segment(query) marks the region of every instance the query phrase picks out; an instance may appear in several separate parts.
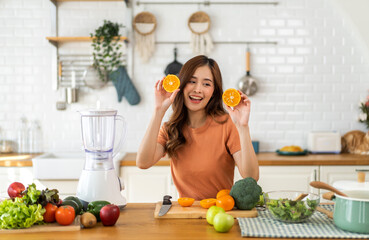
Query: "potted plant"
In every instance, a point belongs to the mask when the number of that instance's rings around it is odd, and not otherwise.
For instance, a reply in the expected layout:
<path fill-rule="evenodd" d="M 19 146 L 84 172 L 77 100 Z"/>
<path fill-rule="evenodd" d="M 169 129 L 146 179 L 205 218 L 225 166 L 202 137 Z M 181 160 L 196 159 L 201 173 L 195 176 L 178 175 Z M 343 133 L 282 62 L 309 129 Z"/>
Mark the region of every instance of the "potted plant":
<path fill-rule="evenodd" d="M 369 130 L 369 95 L 368 95 L 365 100 L 361 102 L 359 107 L 361 111 L 360 115 L 359 116 L 359 121 L 363 123 L 365 123 L 366 126 Z"/>
<path fill-rule="evenodd" d="M 100 79 L 105 82 L 109 81 L 109 74 L 118 68 L 122 63 L 122 54 L 123 54 L 120 50 L 123 45 L 119 42 L 120 38 L 119 29 L 123 25 L 106 20 L 104 20 L 104 24 L 96 29 L 94 33 L 90 33 L 90 35 L 93 39 L 92 38 L 93 56 L 93 66 L 98 72 Z"/>

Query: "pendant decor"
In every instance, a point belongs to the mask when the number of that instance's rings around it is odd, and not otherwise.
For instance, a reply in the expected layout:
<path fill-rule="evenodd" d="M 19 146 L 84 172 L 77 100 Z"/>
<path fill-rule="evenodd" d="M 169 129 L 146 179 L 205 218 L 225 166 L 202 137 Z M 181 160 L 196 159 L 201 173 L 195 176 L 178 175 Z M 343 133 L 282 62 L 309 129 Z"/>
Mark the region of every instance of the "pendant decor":
<path fill-rule="evenodd" d="M 210 27 L 211 23 L 210 18 L 207 13 L 206 13 L 202 11 L 198 11 L 198 12 L 193 13 L 188 20 L 188 26 L 191 31 L 191 38 L 190 45 L 192 49 L 194 54 L 209 54 L 212 50 L 214 46 L 210 35 L 209 32 Z"/>
<path fill-rule="evenodd" d="M 157 24 L 156 18 L 152 13 L 148 12 L 141 12 L 134 17 L 133 24 L 135 39 L 135 49 L 139 54 L 142 62 L 147 63 L 150 58 L 153 54 L 155 50 L 155 31 Z"/>

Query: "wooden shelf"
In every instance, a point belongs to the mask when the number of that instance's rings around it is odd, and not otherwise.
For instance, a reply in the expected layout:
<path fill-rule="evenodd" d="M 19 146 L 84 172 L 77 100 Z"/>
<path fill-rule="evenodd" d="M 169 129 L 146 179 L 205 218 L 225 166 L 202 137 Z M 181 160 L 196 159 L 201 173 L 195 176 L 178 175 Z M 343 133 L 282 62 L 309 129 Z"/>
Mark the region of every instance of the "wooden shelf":
<path fill-rule="evenodd" d="M 125 1 L 123 0 L 51 0 L 49 1 L 56 2 L 81 2 L 96 1 L 105 2 L 120 1 Z"/>
<path fill-rule="evenodd" d="M 59 44 L 57 43 L 74 42 L 81 42 L 92 41 L 93 38 L 91 37 L 81 36 L 79 37 L 46 37 L 47 40 L 49 40 L 49 42 L 56 46 Z M 121 36 L 120 39 L 122 41 L 123 41 L 127 42 L 129 38 Z"/>

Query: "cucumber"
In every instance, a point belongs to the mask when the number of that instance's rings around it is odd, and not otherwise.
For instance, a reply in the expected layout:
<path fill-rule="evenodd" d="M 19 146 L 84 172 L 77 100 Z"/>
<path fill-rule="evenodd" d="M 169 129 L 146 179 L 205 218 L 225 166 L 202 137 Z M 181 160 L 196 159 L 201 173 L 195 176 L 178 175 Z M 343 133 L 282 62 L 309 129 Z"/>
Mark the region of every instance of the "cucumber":
<path fill-rule="evenodd" d="M 72 200 L 76 202 L 77 203 L 79 208 L 79 212 L 76 212 L 76 216 L 77 214 L 81 214 L 81 210 L 83 209 L 83 205 L 81 201 L 78 197 L 74 196 L 69 196 L 65 198 L 64 201 L 68 200 Z"/>
<path fill-rule="evenodd" d="M 64 206 L 68 205 L 74 208 L 75 212 L 76 215 L 80 213 L 81 209 L 79 207 L 78 203 L 76 201 L 72 200 L 68 199 L 70 200 L 64 200 L 61 205 Z"/>

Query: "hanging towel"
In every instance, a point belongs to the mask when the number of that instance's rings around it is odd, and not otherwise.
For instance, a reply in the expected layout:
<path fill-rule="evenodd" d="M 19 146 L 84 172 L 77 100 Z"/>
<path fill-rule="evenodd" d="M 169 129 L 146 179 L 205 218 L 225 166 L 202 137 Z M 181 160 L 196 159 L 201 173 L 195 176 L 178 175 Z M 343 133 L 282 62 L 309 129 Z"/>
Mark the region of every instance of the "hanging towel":
<path fill-rule="evenodd" d="M 124 96 L 131 105 L 137 105 L 140 101 L 140 97 L 127 72 L 124 66 L 119 66 L 119 68 L 109 74 L 109 78 L 113 83 L 116 89 L 118 97 L 118 101 L 121 102 L 123 97 Z"/>

